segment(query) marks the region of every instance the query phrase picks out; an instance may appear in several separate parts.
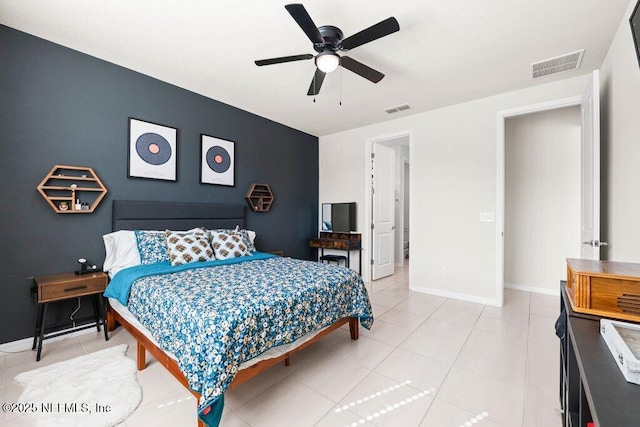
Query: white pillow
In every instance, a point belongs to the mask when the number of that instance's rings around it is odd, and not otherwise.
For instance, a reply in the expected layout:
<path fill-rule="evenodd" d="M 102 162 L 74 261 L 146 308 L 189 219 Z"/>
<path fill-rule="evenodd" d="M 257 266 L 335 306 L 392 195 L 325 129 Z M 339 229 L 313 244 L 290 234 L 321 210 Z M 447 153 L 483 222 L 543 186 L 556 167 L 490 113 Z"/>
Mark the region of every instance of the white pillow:
<path fill-rule="evenodd" d="M 255 242 L 256 232 L 251 230 L 246 230 L 251 241 L 251 243 L 255 245 Z"/>
<path fill-rule="evenodd" d="M 103 270 L 107 272 L 111 278 L 119 271 L 124 268 L 135 266 L 141 263 L 134 231 L 128 230 L 122 230 L 110 233 L 103 236 L 103 240 L 105 245 L 106 254 L 103 266 Z"/>

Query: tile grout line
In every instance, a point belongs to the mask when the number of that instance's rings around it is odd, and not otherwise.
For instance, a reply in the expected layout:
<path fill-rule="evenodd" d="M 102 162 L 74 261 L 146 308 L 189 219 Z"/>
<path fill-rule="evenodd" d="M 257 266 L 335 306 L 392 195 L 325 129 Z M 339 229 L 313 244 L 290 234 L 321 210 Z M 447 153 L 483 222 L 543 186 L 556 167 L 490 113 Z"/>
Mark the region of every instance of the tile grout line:
<path fill-rule="evenodd" d="M 521 425 L 524 426 L 525 419 L 525 415 L 527 403 L 527 393 L 529 378 L 528 372 L 529 358 L 529 338 L 531 323 L 531 293 L 529 293 L 529 314 L 527 317 L 527 332 L 526 347 L 525 368 L 524 366 L 525 372 L 524 395 L 523 398 L 523 408 L 521 416 Z"/>
<path fill-rule="evenodd" d="M 471 329 L 471 330 L 463 342 L 461 347 L 448 370 L 442 384 L 438 388 L 437 392 L 434 395 L 434 401 L 440 393 L 442 386 L 446 380 L 449 376 L 453 368 L 461 353 L 463 348 L 467 342 L 471 333 L 477 324 L 483 312 L 487 305 L 483 305 L 483 308 Z M 426 412 L 421 421 L 422 422 L 424 421 L 424 417 L 428 414 Z M 451 403 L 450 401 L 446 403 Z"/>

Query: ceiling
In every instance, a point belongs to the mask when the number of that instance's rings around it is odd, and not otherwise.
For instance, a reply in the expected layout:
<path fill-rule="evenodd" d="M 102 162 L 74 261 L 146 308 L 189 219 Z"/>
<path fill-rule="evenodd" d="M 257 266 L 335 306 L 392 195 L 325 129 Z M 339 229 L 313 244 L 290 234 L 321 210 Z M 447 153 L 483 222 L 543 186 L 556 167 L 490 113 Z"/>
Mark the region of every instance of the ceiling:
<path fill-rule="evenodd" d="M 326 76 L 320 94 L 314 99 L 306 94 L 316 68 L 312 60 L 257 67 L 253 60 L 309 53 L 315 53 L 309 40 L 284 8 L 286 1 L 242 0 L 114 0 L 99 2 L 80 0 L 0 0 L 0 23 L 142 73 L 317 136 L 321 136 L 488 96 L 577 76 L 599 68 L 630 0 L 406 0 L 402 1 L 362 0 L 310 0 L 303 3 L 316 25 L 338 26 L 346 37 L 393 15 L 399 22 L 401 31 L 349 51 L 349 56 L 385 74 L 381 83 L 374 84 L 343 68 Z M 579 50 L 586 49 L 581 68 L 532 81 L 530 63 Z M 412 109 L 388 115 L 383 109 L 407 103 Z"/>

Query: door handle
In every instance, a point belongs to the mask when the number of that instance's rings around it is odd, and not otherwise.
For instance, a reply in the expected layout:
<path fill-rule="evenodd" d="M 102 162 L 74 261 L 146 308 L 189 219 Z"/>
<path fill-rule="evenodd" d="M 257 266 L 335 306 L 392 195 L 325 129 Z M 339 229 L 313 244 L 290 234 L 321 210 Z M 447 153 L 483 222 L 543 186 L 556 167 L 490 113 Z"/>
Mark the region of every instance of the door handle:
<path fill-rule="evenodd" d="M 595 247 L 608 246 L 608 243 L 606 242 L 596 240 L 592 240 L 590 241 L 586 241 L 582 242 L 582 244 L 591 245 L 589 246 Z"/>

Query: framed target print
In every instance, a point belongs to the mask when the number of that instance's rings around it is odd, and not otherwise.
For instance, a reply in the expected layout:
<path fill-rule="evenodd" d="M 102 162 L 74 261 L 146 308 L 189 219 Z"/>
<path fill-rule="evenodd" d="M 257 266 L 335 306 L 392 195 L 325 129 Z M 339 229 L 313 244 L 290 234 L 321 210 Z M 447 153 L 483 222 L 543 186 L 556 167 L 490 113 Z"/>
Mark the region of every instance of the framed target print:
<path fill-rule="evenodd" d="M 200 164 L 201 176 L 201 183 L 208 184 L 234 186 L 234 142 L 202 134 L 201 137 L 201 160 Z"/>
<path fill-rule="evenodd" d="M 128 175 L 131 178 L 142 178 L 172 181 L 177 181 L 177 129 L 129 117 Z"/>

